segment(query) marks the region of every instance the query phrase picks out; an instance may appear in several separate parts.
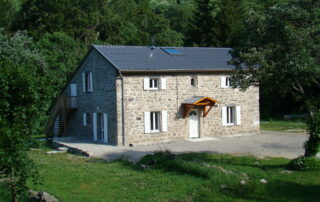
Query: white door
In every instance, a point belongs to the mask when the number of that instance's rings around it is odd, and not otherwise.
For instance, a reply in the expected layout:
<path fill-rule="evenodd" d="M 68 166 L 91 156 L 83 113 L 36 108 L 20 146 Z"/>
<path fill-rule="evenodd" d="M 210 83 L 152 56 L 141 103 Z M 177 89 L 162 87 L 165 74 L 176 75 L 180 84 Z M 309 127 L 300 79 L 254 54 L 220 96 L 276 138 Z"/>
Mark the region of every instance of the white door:
<path fill-rule="evenodd" d="M 70 94 L 71 98 L 70 104 L 72 108 L 75 108 L 76 106 L 76 97 L 74 96 L 77 96 L 77 84 L 73 83 L 70 85 L 70 90 L 71 90 Z"/>
<path fill-rule="evenodd" d="M 189 123 L 190 137 L 193 138 L 199 138 L 199 110 L 197 109 L 192 110 L 189 114 Z"/>
<path fill-rule="evenodd" d="M 108 118 L 107 113 L 104 113 L 101 117 L 101 128 L 102 140 L 104 143 L 108 143 Z"/>
<path fill-rule="evenodd" d="M 93 122 L 93 140 L 96 141 L 97 141 L 97 113 L 93 112 L 92 118 Z"/>

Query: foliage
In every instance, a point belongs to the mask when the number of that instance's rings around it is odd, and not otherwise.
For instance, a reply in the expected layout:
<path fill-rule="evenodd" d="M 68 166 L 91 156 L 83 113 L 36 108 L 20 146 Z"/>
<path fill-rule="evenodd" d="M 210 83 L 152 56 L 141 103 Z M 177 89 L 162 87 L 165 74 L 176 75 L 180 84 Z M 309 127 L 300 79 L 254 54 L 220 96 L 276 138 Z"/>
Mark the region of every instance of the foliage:
<path fill-rule="evenodd" d="M 170 29 L 169 21 L 159 14 L 154 13 L 149 6 L 148 1 L 145 0 L 139 1 L 130 0 L 126 1 L 116 0 L 110 3 L 110 7 L 112 11 L 111 19 L 107 19 L 101 26 L 102 29 L 101 34 L 101 40 L 111 44 L 141 45 L 151 45 L 151 39 L 154 38 L 156 39 L 156 45 L 169 46 L 178 46 L 182 44 L 182 35 L 174 30 Z"/>
<path fill-rule="evenodd" d="M 262 14 L 252 11 L 248 17 L 246 24 L 247 35 L 248 37 L 241 45 L 234 50 L 232 63 L 237 65 L 238 69 L 237 73 L 234 77 L 233 86 L 240 86 L 245 89 L 252 85 L 262 85 L 285 94 L 291 93 L 298 100 L 302 100 L 312 118 L 315 110 L 320 107 L 320 103 L 318 98 L 320 94 L 320 63 L 319 59 L 320 51 L 320 28 L 319 24 L 320 20 L 320 2 L 311 0 L 296 0 L 289 3 L 283 3 L 272 7 Z"/>
<path fill-rule="evenodd" d="M 52 87 L 52 94 L 49 96 L 55 97 L 58 92 L 62 89 L 66 82 L 82 59 L 87 51 L 84 45 L 70 37 L 66 33 L 62 32 L 55 32 L 51 34 L 46 32 L 36 43 L 36 46 L 41 52 L 44 59 L 48 65 L 47 70 L 47 74 L 51 77 L 48 81 L 48 85 Z"/>
<path fill-rule="evenodd" d="M 305 150 L 306 148 L 305 155 L 306 156 L 315 156 L 318 154 L 320 154 L 320 110 L 314 112 L 313 116 L 309 118 L 308 125 L 309 138 L 305 144 Z"/>
<path fill-rule="evenodd" d="M 191 21 L 194 5 L 193 0 L 179 0 L 181 1 L 173 0 L 151 0 L 149 4 L 151 8 L 156 14 L 160 14 L 170 21 L 170 28 L 175 31 L 182 34 L 184 39 L 188 30 L 189 24 L 190 19 Z"/>
<path fill-rule="evenodd" d="M 300 157 L 299 157 L 290 161 L 290 168 L 295 169 L 293 170 L 308 171 L 320 171 L 320 159 L 316 157 L 308 157 L 302 156 Z"/>
<path fill-rule="evenodd" d="M 44 111 L 46 101 L 45 72 L 45 64 L 42 59 L 42 57 L 37 50 L 33 48 L 32 39 L 26 36 L 25 32 L 18 32 L 11 37 L 5 35 L 0 32 L 0 41 L 1 45 L 0 50 L 0 104 L 0 177 L 5 179 L 11 192 L 12 201 L 16 201 L 19 198 L 24 196 L 27 190 L 26 183 L 29 177 L 34 179 L 34 171 L 33 162 L 27 156 L 27 152 L 32 141 L 31 134 L 36 133 L 39 129 L 41 117 Z"/>
<path fill-rule="evenodd" d="M 189 45 L 202 46 L 209 47 L 214 45 L 217 44 L 217 40 L 215 35 L 214 34 L 214 21 L 218 11 L 217 0 L 195 0 L 195 7 L 191 21 L 189 26 L 189 30 L 187 34 L 186 44 Z"/>
<path fill-rule="evenodd" d="M 98 28 L 104 17 L 107 17 L 110 11 L 108 8 L 108 0 L 93 0 L 89 1 L 83 0 L 76 1 L 70 0 L 25 0 L 23 3 L 16 19 L 14 29 L 17 30 L 28 30 L 31 35 L 36 39 L 40 38 L 44 34 L 48 32 L 50 33 L 62 31 L 73 37 L 80 39 L 85 42 L 89 43 L 97 39 L 98 39 L 99 33 Z"/>
<path fill-rule="evenodd" d="M 245 5 L 243 0 L 224 0 L 218 2 L 219 11 L 215 17 L 214 22 L 213 28 L 215 33 L 213 34 L 217 41 L 215 46 L 222 47 L 234 47 L 239 44 L 244 37 L 245 33 L 245 29 L 243 23 L 245 17 L 247 13 L 247 8 Z"/>
<path fill-rule="evenodd" d="M 168 151 L 164 152 L 157 152 L 156 151 L 154 155 L 148 155 L 143 158 L 138 164 L 145 164 L 148 166 L 152 166 L 153 165 L 157 168 L 163 169 L 167 171 L 171 171 L 176 172 L 183 173 L 205 178 L 209 177 L 209 170 L 198 165 L 184 160 L 178 157 L 177 157 Z"/>
<path fill-rule="evenodd" d="M 0 14 L 1 12 L 0 21 L 0 27 L 4 28 L 8 31 L 11 26 L 12 22 L 12 19 L 17 12 L 20 6 L 20 0 L 0 0 Z"/>

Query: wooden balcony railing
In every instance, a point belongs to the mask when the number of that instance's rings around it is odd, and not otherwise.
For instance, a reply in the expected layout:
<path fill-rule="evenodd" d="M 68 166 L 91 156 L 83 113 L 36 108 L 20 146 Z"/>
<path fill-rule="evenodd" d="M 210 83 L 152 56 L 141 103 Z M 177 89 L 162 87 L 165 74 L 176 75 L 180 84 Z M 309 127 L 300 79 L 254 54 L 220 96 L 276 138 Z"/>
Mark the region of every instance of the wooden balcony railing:
<path fill-rule="evenodd" d="M 50 115 L 47 123 L 46 130 L 46 134 L 49 134 L 53 126 L 53 124 L 57 116 L 63 112 L 63 116 L 67 116 L 67 112 L 71 110 L 77 109 L 77 96 L 59 96 L 55 104 L 51 110 L 50 111 Z M 65 120 L 67 118 L 65 117 L 59 117 L 63 120 Z"/>

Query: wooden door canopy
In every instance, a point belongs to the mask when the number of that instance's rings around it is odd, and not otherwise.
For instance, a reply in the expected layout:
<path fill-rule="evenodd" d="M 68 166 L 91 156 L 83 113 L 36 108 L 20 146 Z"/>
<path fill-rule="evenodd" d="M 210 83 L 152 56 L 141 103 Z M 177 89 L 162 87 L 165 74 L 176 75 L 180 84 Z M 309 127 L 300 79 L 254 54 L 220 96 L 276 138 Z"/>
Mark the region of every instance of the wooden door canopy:
<path fill-rule="evenodd" d="M 194 107 L 199 107 L 203 108 L 203 116 L 206 117 L 212 108 L 216 103 L 218 103 L 220 102 L 212 98 L 203 96 L 193 96 L 183 101 L 182 106 L 183 104 L 183 117 L 186 118 Z"/>

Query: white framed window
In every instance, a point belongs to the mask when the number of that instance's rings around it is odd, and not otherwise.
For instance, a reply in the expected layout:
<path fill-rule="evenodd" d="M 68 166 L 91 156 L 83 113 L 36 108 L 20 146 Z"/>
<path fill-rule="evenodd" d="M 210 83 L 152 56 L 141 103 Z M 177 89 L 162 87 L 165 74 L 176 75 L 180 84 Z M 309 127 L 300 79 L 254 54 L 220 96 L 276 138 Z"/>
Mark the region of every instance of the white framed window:
<path fill-rule="evenodd" d="M 144 112 L 145 129 L 145 133 L 150 133 L 161 132 L 167 132 L 168 130 L 168 112 L 166 111 L 154 111 L 150 112 Z"/>
<path fill-rule="evenodd" d="M 152 90 L 158 90 L 159 88 L 159 78 L 150 78 L 149 81 L 149 89 Z"/>
<path fill-rule="evenodd" d="M 231 87 L 230 82 L 230 77 L 221 77 L 221 88 L 230 88 Z"/>
<path fill-rule="evenodd" d="M 225 86 L 227 87 L 231 87 L 230 84 L 230 77 L 226 77 L 226 82 Z"/>
<path fill-rule="evenodd" d="M 160 112 L 150 112 L 150 132 L 159 132 L 160 130 Z"/>
<path fill-rule="evenodd" d="M 163 90 L 166 89 L 166 84 L 167 86 L 166 82 L 167 84 L 166 78 L 162 77 L 150 77 L 152 78 L 146 77 L 148 78 L 144 78 L 144 90 L 161 90 L 159 89 Z"/>
<path fill-rule="evenodd" d="M 90 122 L 90 113 L 86 112 L 84 113 L 83 114 L 83 126 L 87 126 Z"/>
<path fill-rule="evenodd" d="M 230 106 L 226 106 L 222 107 L 222 125 L 225 126 L 241 125 L 241 108 L 240 106 L 236 106 L 232 105 Z"/>
<path fill-rule="evenodd" d="M 225 109 L 227 110 L 227 115 L 226 119 L 227 125 L 235 125 L 235 115 L 236 115 L 235 111 L 236 111 L 234 106 L 229 106 Z"/>
<path fill-rule="evenodd" d="M 93 85 L 92 72 L 84 72 L 83 75 L 83 91 L 86 92 L 92 92 L 93 90 Z"/>

